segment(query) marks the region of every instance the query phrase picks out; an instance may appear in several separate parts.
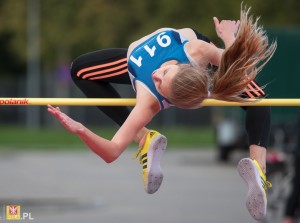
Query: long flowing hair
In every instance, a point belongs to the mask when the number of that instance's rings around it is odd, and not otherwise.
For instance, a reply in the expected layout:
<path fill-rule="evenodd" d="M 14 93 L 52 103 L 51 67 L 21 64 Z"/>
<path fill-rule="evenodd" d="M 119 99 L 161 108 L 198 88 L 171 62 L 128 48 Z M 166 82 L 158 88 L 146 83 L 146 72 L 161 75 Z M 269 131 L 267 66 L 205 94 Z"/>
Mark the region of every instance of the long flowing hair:
<path fill-rule="evenodd" d="M 182 65 L 171 86 L 171 95 L 169 99 L 175 106 L 182 108 L 197 108 L 203 100 L 209 97 L 220 100 L 238 102 L 247 102 L 249 99 L 241 97 L 241 94 L 246 91 L 249 83 L 255 79 L 258 74 L 271 58 L 275 51 L 277 45 L 275 41 L 270 44 L 267 36 L 262 26 L 258 26 L 258 18 L 254 20 L 253 16 L 249 15 L 250 8 L 242 7 L 241 12 L 239 29 L 234 42 L 229 48 L 225 49 L 222 55 L 220 65 L 215 73 L 211 75 L 210 71 L 206 69 L 198 69 L 191 67 Z"/>
<path fill-rule="evenodd" d="M 249 83 L 256 78 L 257 75 L 271 58 L 275 51 L 277 46 L 276 41 L 270 44 L 267 36 L 262 26 L 258 26 L 258 18 L 254 20 L 253 16 L 249 14 L 250 8 L 248 9 L 242 7 L 241 13 L 240 24 L 236 39 L 232 46 L 225 50 L 222 56 L 219 68 L 213 76 L 212 82 L 208 90 L 211 92 L 211 97 L 215 99 L 238 102 L 243 102 L 249 99 L 240 97 L 241 94 L 246 90 Z"/>

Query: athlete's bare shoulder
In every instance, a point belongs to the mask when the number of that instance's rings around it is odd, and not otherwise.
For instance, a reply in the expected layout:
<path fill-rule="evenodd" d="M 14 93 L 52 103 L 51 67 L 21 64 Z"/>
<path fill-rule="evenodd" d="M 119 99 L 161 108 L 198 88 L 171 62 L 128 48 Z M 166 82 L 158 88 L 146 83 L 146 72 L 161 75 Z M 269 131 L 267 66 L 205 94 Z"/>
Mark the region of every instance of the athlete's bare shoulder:
<path fill-rule="evenodd" d="M 190 41 L 190 40 L 197 39 L 197 37 L 194 31 L 190 28 L 180 28 L 182 29 L 177 29 L 177 30 L 179 33 Z"/>

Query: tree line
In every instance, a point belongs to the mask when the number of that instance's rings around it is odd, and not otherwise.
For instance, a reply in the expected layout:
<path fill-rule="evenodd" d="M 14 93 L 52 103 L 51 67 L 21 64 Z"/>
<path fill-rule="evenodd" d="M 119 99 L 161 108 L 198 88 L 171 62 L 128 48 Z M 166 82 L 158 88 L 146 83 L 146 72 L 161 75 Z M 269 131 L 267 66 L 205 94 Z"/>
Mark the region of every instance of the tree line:
<path fill-rule="evenodd" d="M 221 19 L 238 19 L 242 2 L 238 0 L 225 1 L 215 0 L 200 1 L 190 0 L 84 0 L 39 0 L 39 11 L 40 59 L 42 69 L 48 69 L 62 63 L 71 61 L 79 55 L 87 52 L 104 48 L 115 47 L 125 48 L 133 41 L 161 27 L 172 27 L 177 28 L 192 27 L 207 35 L 218 44 L 220 43 L 215 34 L 212 17 L 216 16 Z M 0 0 L 0 75 L 13 77 L 26 71 L 27 45 L 27 14 L 28 0 Z M 266 27 L 300 27 L 300 0 L 287 0 L 283 2 L 278 0 L 246 0 L 242 4 L 252 7 L 251 12 L 256 16 L 260 16 L 260 23 Z"/>

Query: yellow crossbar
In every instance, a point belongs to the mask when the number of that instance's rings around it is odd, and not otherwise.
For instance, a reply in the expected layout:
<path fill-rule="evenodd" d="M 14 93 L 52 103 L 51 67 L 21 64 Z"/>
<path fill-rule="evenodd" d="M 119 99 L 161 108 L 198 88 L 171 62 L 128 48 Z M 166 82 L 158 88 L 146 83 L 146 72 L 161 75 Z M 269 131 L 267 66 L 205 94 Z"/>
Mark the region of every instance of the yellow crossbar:
<path fill-rule="evenodd" d="M 133 98 L 99 98 L 95 99 L 87 98 L 0 98 L 0 106 L 45 106 L 49 104 L 56 106 L 134 106 L 137 100 Z M 293 99 L 287 98 L 283 98 L 281 99 L 262 99 L 258 101 L 243 103 L 229 102 L 211 99 L 204 100 L 201 106 L 300 106 L 300 99 L 298 98 Z"/>

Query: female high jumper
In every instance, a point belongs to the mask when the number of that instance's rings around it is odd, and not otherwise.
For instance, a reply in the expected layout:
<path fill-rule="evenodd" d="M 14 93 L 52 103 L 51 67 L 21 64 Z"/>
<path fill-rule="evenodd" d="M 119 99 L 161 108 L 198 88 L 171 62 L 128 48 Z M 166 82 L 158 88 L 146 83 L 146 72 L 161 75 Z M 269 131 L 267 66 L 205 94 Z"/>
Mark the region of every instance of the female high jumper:
<path fill-rule="evenodd" d="M 138 152 L 143 170 L 143 181 L 146 192 L 153 193 L 159 189 L 163 176 L 160 166 L 160 159 L 166 147 L 166 137 L 153 130 L 149 130 L 145 127 L 158 112 L 171 106 L 188 109 L 200 108 L 202 100 L 209 98 L 228 101 L 245 102 L 254 99 L 265 97 L 265 92 L 255 81 L 255 77 L 272 56 L 276 48 L 276 41 L 270 44 L 265 32 L 249 14 L 249 9 L 242 8 L 240 21 L 223 20 L 220 22 L 215 16 L 213 19 L 218 37 L 224 42 L 225 49 L 219 48 L 212 44 L 208 38 L 191 28 L 176 29 L 168 28 L 162 28 L 130 44 L 129 49 L 106 49 L 85 54 L 77 58 L 73 63 L 71 69 L 71 75 L 76 85 L 90 98 L 107 98 L 120 97 L 110 83 L 132 84 L 133 88 L 136 92 L 136 104 L 131 111 L 124 107 L 98 107 L 121 126 L 111 140 L 106 139 L 94 133 L 82 124 L 70 118 L 57 107 L 48 106 L 48 111 L 59 120 L 69 132 L 78 135 L 89 148 L 104 160 L 109 163 L 117 159 L 133 140 L 141 147 Z M 238 165 L 238 171 L 249 187 L 246 204 L 249 212 L 254 219 L 261 220 L 266 214 L 267 199 L 265 190 L 271 185 L 266 179 L 266 151 L 270 129 L 270 107 L 242 107 L 246 112 L 246 128 L 249 139 L 249 158 L 242 159 Z"/>

